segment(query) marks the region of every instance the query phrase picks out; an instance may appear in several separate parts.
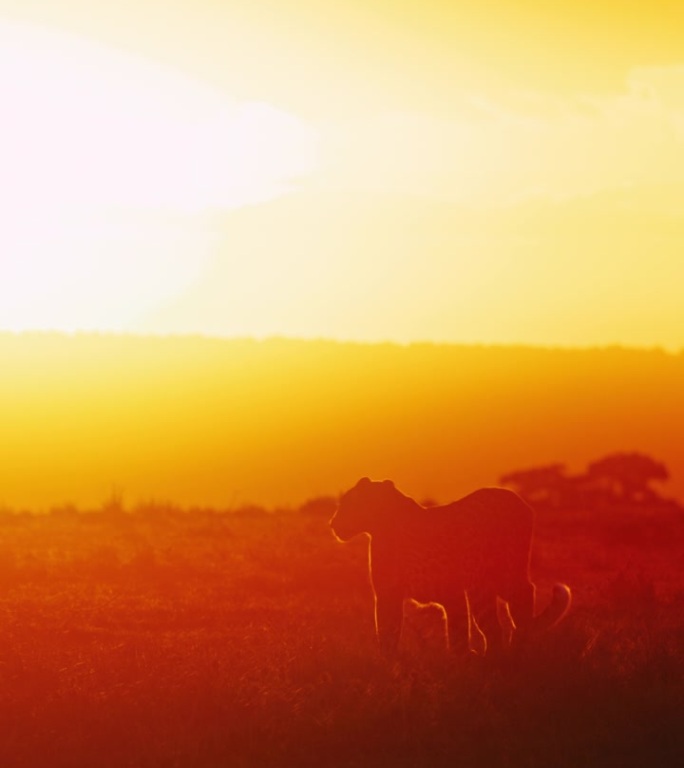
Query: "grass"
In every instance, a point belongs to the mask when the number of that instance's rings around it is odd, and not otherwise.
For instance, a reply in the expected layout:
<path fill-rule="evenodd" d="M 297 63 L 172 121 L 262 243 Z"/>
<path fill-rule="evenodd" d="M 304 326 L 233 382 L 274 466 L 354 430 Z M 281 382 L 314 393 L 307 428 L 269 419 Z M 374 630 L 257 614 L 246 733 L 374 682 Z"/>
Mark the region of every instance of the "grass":
<path fill-rule="evenodd" d="M 540 516 L 532 566 L 543 604 L 555 580 L 567 581 L 575 592 L 572 612 L 556 630 L 498 661 L 447 658 L 439 645 L 439 618 L 429 612 L 409 616 L 403 658 L 393 664 L 381 658 L 375 649 L 364 540 L 340 546 L 329 534 L 323 513 L 245 511 L 241 514 L 178 510 L 158 504 L 127 515 L 119 510 L 85 513 L 59 509 L 47 516 L 0 514 L 0 764 L 6 768 L 186 768 L 274 766 L 538 768 L 680 766 L 684 758 L 681 716 L 684 707 L 684 577 L 681 571 L 684 514 L 679 510 L 614 510 L 598 513 L 554 511 Z"/>

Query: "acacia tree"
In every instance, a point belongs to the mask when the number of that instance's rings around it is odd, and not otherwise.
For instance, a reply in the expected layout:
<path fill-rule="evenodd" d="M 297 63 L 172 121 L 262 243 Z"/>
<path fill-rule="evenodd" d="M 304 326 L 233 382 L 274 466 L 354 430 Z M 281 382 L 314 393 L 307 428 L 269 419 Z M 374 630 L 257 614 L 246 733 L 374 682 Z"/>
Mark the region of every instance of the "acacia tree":
<path fill-rule="evenodd" d="M 665 465 L 644 454 L 635 452 L 629 453 L 618 452 L 604 457 L 590 464 L 587 473 L 588 478 L 599 485 L 607 485 L 613 498 L 630 503 L 649 501 L 660 498 L 658 493 L 648 484 L 653 481 L 665 482 L 669 477 L 669 473 Z"/>
<path fill-rule="evenodd" d="M 546 465 L 520 470 L 509 473 L 500 477 L 499 482 L 503 485 L 511 486 L 524 498 L 529 501 L 554 506 L 559 506 L 564 502 L 568 488 L 568 479 L 565 473 L 565 465 L 560 463 Z"/>

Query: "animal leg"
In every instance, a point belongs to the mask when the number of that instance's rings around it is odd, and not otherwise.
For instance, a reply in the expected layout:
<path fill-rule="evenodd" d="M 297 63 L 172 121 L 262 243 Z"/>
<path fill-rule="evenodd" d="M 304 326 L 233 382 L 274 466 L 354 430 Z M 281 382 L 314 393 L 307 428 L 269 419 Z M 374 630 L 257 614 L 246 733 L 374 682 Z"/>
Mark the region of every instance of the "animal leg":
<path fill-rule="evenodd" d="M 470 621 L 470 615 L 467 598 L 464 592 L 459 592 L 442 602 L 446 615 L 448 649 L 452 652 L 459 655 L 465 655 L 469 653 L 471 632 Z"/>
<path fill-rule="evenodd" d="M 399 592 L 389 591 L 376 594 L 375 605 L 375 619 L 377 636 L 382 653 L 389 656 L 396 654 L 399 644 L 403 618 L 403 597 Z"/>
<path fill-rule="evenodd" d="M 510 613 L 516 628 L 516 635 L 523 636 L 529 633 L 533 623 L 535 604 L 535 586 L 529 581 L 509 592 L 506 599 L 509 605 Z"/>
<path fill-rule="evenodd" d="M 485 651 L 489 654 L 499 654 L 504 648 L 503 632 L 499 622 L 498 613 L 497 596 L 494 592 L 474 590 L 468 593 L 471 614 L 485 637 Z"/>

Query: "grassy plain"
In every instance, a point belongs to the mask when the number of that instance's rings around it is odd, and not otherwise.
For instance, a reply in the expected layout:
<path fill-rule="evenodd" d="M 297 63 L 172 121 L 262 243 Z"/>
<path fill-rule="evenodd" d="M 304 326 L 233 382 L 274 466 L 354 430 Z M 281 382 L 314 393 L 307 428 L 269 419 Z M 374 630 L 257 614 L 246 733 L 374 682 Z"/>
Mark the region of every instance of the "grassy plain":
<path fill-rule="evenodd" d="M 545 512 L 539 514 L 532 566 L 542 604 L 556 580 L 568 582 L 575 592 L 571 615 L 551 633 L 498 662 L 447 659 L 441 650 L 439 617 L 428 610 L 408 615 L 402 661 L 388 664 L 374 646 L 371 599 L 366 570 L 366 540 L 339 545 L 328 531 L 325 502 L 302 510 L 267 512 L 255 508 L 223 512 L 152 504 L 127 513 L 113 505 L 91 513 L 62 508 L 43 515 L 0 513 L 0 764 L 6 768 L 203 768 L 269 766 L 540 768 L 676 766 L 684 764 L 684 576 L 680 565 L 684 542 L 684 512 L 674 507 Z"/>

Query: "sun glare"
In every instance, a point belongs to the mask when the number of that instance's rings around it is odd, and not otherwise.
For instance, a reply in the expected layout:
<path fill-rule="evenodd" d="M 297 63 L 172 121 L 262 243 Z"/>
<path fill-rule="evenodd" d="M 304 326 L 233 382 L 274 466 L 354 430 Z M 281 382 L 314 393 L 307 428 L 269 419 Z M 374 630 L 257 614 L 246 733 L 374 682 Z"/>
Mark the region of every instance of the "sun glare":
<path fill-rule="evenodd" d="M 296 118 L 265 103 L 234 103 L 228 96 L 163 67 L 56 32 L 29 26 L 0 23 L 0 95 L 3 105 L 3 127 L 0 147 L 2 226 L 0 233 L 0 328 L 18 330 L 33 328 L 122 330 L 142 314 L 179 294 L 198 276 L 212 255 L 216 238 L 209 214 L 271 199 L 288 191 L 299 177 L 306 175 L 315 164 L 315 133 Z"/>

